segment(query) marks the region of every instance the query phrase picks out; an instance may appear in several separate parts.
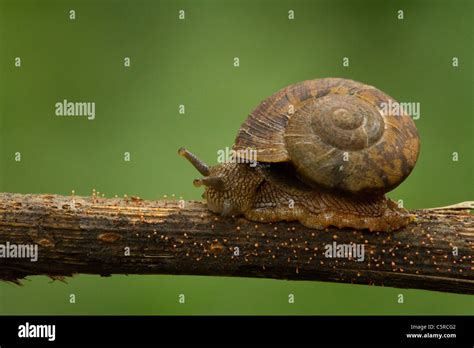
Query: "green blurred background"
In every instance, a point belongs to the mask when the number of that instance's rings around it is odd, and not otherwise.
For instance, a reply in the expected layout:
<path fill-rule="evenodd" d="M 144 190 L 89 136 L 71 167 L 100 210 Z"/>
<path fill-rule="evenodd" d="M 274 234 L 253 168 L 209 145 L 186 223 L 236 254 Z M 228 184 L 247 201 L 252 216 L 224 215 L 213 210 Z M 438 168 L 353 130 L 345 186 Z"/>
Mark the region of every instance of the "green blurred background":
<path fill-rule="evenodd" d="M 174 194 L 185 199 L 200 199 L 201 191 L 191 186 L 197 172 L 175 152 L 183 144 L 210 163 L 216 163 L 217 151 L 231 145 L 242 121 L 260 101 L 286 85 L 308 79 L 333 76 L 355 79 L 378 87 L 398 100 L 421 102 L 421 118 L 416 121 L 422 141 L 422 151 L 414 173 L 390 197 L 403 200 L 406 207 L 415 208 L 446 205 L 473 198 L 473 14 L 473 1 L 282 1 L 243 0 L 235 1 L 0 1 L 0 192 L 43 193 L 90 195 L 93 188 L 110 196 L 128 194 L 153 200 Z M 68 279 L 66 284 L 43 277 L 30 277 L 22 286 L 0 283 L 0 314 L 474 314 L 474 297 L 423 291 L 341 284 L 216 277 L 173 276 L 113 276 L 108 278 L 81 275 Z M 84 117 L 56 117 L 54 104 L 63 100 L 96 102 L 96 118 L 91 122 Z M 186 304 L 178 304 L 179 293 L 186 294 Z M 295 304 L 288 304 L 288 293 L 296 295 Z M 21 57 L 21 68 L 14 67 L 14 57 Z M 124 57 L 131 57 L 131 68 L 124 67 Z M 350 67 L 342 67 L 343 56 L 350 59 Z M 69 10 L 76 10 L 76 20 L 69 20 Z M 178 20 L 178 10 L 185 10 L 185 20 Z M 295 10 L 295 20 L 288 20 L 288 10 Z M 452 57 L 459 57 L 459 67 L 452 67 Z M 124 152 L 131 152 L 131 162 L 124 161 Z M 405 298 L 405 304 L 396 303 L 400 292 Z M 68 296 L 76 294 L 76 304 L 70 304 Z M 14 160 L 15 152 L 21 152 L 21 163 Z M 398 10 L 404 10 L 404 20 L 398 20 Z M 185 115 L 177 111 L 180 104 L 185 105 Z M 234 57 L 240 58 L 240 67 L 234 67 Z M 458 162 L 452 160 L 453 151 L 459 154 Z"/>

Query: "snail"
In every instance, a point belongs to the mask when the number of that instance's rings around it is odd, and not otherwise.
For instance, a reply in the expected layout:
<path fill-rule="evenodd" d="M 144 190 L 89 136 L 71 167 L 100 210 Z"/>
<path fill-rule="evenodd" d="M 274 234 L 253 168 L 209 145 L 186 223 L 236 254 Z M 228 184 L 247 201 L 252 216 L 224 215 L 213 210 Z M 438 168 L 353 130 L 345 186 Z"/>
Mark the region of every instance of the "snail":
<path fill-rule="evenodd" d="M 405 114 L 395 115 L 385 112 L 384 105 L 397 102 L 375 87 L 351 80 L 339 78 L 323 78 L 300 82 L 282 89 L 260 103 L 243 123 L 233 146 L 233 160 L 210 167 L 184 148 L 179 149 L 179 153 L 190 161 L 204 177 L 194 180 L 194 186 L 205 186 L 204 198 L 210 211 L 226 216 L 243 216 L 249 220 L 261 222 L 298 221 L 309 228 L 322 229 L 332 226 L 340 228 L 367 229 L 371 231 L 393 231 L 409 224 L 414 218 L 409 212 L 384 195 L 396 187 L 410 174 L 418 158 L 420 143 L 418 133 L 412 118 Z M 256 161 L 245 161 L 246 156 L 253 151 L 256 155 Z"/>

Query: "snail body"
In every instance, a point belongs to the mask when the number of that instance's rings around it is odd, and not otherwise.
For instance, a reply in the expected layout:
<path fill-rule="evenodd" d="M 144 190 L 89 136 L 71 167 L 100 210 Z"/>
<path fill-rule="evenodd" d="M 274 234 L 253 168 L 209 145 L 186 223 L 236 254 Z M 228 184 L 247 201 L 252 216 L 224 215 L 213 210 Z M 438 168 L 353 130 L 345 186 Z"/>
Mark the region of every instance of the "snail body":
<path fill-rule="evenodd" d="M 395 188 L 410 174 L 417 160 L 420 144 L 417 130 L 412 119 L 407 115 L 390 115 L 383 112 L 383 103 L 397 103 L 392 98 L 374 87 L 350 80 L 335 78 L 326 78 L 301 82 L 284 88 L 260 103 L 241 126 L 233 147 L 236 160 L 209 167 L 185 149 L 180 149 L 179 153 L 189 159 L 204 177 L 194 181 L 196 186 L 206 185 L 204 196 L 211 211 L 225 215 L 242 215 L 250 220 L 262 222 L 289 221 L 298 221 L 307 227 L 321 229 L 330 226 L 386 231 L 394 230 L 406 225 L 413 219 L 407 211 L 385 197 L 385 193 Z M 244 163 L 249 151 L 256 153 L 256 162 Z"/>

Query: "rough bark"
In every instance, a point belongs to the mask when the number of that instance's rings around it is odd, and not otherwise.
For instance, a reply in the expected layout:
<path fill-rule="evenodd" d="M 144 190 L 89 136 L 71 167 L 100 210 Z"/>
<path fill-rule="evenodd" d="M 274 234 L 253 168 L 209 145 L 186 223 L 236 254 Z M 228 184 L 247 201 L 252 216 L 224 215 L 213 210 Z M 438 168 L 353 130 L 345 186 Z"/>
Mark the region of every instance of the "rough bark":
<path fill-rule="evenodd" d="M 0 279 L 17 282 L 28 275 L 46 275 L 56 278 L 82 273 L 106 276 L 113 274 L 175 274 L 256 277 L 339 282 L 422 289 L 470 294 L 474 294 L 474 219 L 469 210 L 469 205 L 462 209 L 453 207 L 413 211 L 417 220 L 405 228 L 391 233 L 333 229 L 311 230 L 295 222 L 264 224 L 251 222 L 241 218 L 224 218 L 210 213 L 203 202 L 147 201 L 136 198 L 110 198 L 0 193 L 0 244 L 37 244 L 39 257 L 36 262 L 21 258 L 0 258 Z M 364 244 L 365 258 L 362 262 L 349 258 L 330 258 L 325 255 L 327 245 L 339 244 Z"/>

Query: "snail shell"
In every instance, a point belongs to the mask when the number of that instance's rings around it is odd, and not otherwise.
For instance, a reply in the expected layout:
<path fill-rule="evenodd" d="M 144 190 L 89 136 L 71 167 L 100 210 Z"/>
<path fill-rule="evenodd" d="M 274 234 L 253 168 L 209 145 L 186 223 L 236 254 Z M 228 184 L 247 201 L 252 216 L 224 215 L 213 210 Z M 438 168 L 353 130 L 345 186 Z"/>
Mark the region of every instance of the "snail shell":
<path fill-rule="evenodd" d="M 418 157 L 420 145 L 418 133 L 413 120 L 407 115 L 391 115 L 384 106 L 397 104 L 395 100 L 376 88 L 359 82 L 338 78 L 326 78 L 306 81 L 288 86 L 266 99 L 256 108 L 242 125 L 235 142 L 234 149 L 238 154 L 249 149 L 256 150 L 258 162 L 289 162 L 295 167 L 298 177 L 306 183 L 314 187 L 323 187 L 353 193 L 385 193 L 399 185 L 410 173 L 414 167 Z"/>

